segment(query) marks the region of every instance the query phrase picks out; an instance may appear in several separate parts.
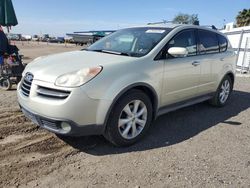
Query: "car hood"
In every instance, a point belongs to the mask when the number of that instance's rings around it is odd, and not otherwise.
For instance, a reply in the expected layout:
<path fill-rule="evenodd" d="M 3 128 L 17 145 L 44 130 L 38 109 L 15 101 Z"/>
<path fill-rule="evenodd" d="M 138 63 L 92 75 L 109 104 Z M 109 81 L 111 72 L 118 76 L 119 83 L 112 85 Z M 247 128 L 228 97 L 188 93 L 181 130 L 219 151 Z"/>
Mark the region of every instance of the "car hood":
<path fill-rule="evenodd" d="M 48 82 L 52 82 L 54 83 L 57 78 L 62 75 L 68 73 L 79 70 L 83 68 L 87 68 L 99 66 L 103 66 L 105 70 L 105 65 L 109 64 L 125 62 L 131 61 L 135 57 L 130 57 L 111 54 L 97 52 L 87 51 L 72 51 L 74 52 L 69 52 L 52 55 L 44 57 L 40 57 L 36 59 L 27 65 L 24 73 L 25 75 L 28 71 L 34 75 L 34 79 Z"/>

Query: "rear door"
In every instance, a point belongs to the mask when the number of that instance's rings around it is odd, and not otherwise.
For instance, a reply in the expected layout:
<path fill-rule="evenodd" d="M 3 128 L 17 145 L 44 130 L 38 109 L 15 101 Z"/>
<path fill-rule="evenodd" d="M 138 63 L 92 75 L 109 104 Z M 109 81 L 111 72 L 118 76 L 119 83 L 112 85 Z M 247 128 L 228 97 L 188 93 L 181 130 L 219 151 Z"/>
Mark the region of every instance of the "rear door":
<path fill-rule="evenodd" d="M 233 69 L 231 63 L 232 61 L 236 62 L 234 61 L 236 60 L 232 60 L 232 57 L 234 57 L 234 52 L 230 50 L 228 50 L 229 46 L 228 41 L 223 35 L 219 34 L 217 34 L 217 37 L 219 41 L 220 51 L 219 56 L 217 60 L 217 63 L 213 63 L 212 66 L 212 77 L 214 84 L 215 90 L 218 86 L 218 81 L 220 81 L 221 77 L 224 73 L 225 69 L 229 69 L 227 67 L 229 66 L 232 71 Z"/>
<path fill-rule="evenodd" d="M 200 64 L 201 70 L 200 81 L 198 89 L 198 94 L 201 95 L 213 92 L 215 87 L 215 76 L 213 73 L 218 72 L 214 69 L 218 68 L 217 65 L 219 65 L 221 60 L 221 55 L 219 52 L 219 45 L 218 38 L 216 33 L 211 31 L 200 29 L 197 30 L 198 38 L 198 54 L 200 57 Z"/>

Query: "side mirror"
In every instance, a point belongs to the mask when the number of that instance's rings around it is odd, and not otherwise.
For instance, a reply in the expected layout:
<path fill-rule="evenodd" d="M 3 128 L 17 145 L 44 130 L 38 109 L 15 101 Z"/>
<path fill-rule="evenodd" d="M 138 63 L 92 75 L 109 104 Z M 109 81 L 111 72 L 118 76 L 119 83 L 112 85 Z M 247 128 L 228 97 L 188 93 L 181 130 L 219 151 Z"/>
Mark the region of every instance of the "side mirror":
<path fill-rule="evenodd" d="M 171 47 L 170 49 L 169 47 L 168 53 L 174 57 L 186 57 L 188 54 L 188 52 L 186 48 L 182 47 Z"/>

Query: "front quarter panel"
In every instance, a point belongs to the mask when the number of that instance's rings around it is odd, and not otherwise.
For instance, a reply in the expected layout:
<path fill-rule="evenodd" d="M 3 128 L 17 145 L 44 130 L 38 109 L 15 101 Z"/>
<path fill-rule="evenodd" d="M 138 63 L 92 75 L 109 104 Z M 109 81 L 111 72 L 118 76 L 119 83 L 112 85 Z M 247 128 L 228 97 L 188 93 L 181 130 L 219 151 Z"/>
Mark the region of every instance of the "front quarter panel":
<path fill-rule="evenodd" d="M 95 99 L 112 100 L 125 88 L 131 85 L 138 83 L 144 83 L 149 85 L 154 88 L 157 94 L 160 95 L 162 84 L 163 68 L 163 64 L 148 60 L 143 60 L 139 61 L 133 61 L 119 64 L 119 63 L 103 67 L 103 71 L 95 78 L 85 85 L 82 86 L 82 89 L 87 93 L 89 97 Z"/>
<path fill-rule="evenodd" d="M 107 114 L 111 107 L 112 106 L 102 103 L 108 101 L 112 101 L 112 103 L 122 94 L 134 86 L 143 86 L 147 85 L 153 89 L 156 94 L 158 99 L 160 99 L 160 95 L 162 87 L 163 67 L 163 63 L 158 63 L 148 60 L 144 60 L 138 61 L 136 61 L 119 64 L 114 64 L 109 66 L 105 66 L 102 72 L 97 77 L 81 87 L 81 88 L 90 98 L 98 100 L 103 101 L 103 102 L 99 104 L 97 115 L 97 122 L 103 122 L 105 119 Z"/>

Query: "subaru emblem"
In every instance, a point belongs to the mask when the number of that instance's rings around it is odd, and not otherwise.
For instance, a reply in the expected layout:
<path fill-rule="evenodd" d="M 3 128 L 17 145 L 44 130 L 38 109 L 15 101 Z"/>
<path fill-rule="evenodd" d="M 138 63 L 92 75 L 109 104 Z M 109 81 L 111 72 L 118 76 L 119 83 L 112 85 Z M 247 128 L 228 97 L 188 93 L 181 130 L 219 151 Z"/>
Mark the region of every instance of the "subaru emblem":
<path fill-rule="evenodd" d="M 25 76 L 25 80 L 29 82 L 32 82 L 33 78 L 33 75 L 29 73 L 28 72 Z"/>

